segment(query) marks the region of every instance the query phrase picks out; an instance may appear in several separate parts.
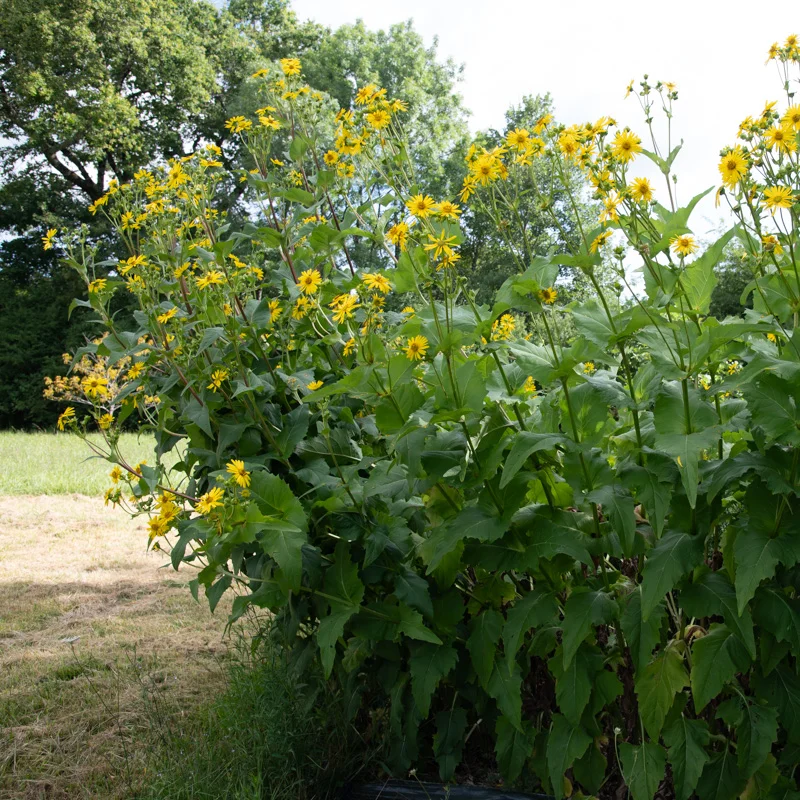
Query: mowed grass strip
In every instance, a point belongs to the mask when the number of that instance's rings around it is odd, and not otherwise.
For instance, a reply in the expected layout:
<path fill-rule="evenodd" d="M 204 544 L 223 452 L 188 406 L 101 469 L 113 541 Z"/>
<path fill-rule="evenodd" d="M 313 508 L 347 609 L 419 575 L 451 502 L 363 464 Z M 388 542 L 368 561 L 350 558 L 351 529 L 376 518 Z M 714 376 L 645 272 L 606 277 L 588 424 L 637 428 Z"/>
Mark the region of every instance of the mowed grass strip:
<path fill-rule="evenodd" d="M 111 484 L 108 475 L 111 467 L 105 460 L 95 457 L 88 445 L 77 436 L 69 433 L 46 433 L 0 432 L 0 495 L 52 495 L 67 494 L 102 495 Z M 150 435 L 127 433 L 121 436 L 120 449 L 129 464 L 134 465 L 140 462 L 155 463 L 154 442 Z M 90 434 L 89 439 L 99 445 L 104 444 L 100 434 Z M 168 456 L 165 460 L 170 466 L 176 458 Z"/>
<path fill-rule="evenodd" d="M 205 603 L 196 604 L 185 584 L 195 573 L 173 571 L 163 553 L 147 553 L 145 519 L 132 520 L 122 511 L 104 506 L 102 497 L 64 496 L 0 496 L 0 798 L 62 800 L 131 798 L 147 779 L 162 724 L 188 718 L 226 686 L 227 646 L 223 636 L 230 600 L 225 597 L 213 617 Z"/>

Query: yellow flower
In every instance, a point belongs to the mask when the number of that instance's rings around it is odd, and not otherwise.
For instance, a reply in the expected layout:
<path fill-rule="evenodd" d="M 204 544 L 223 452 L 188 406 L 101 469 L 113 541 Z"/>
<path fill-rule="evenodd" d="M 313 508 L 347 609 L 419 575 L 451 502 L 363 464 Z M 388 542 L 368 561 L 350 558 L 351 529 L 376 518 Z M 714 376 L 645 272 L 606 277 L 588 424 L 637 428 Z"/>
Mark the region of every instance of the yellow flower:
<path fill-rule="evenodd" d="M 404 222 L 400 222 L 391 227 L 387 232 L 387 238 L 391 243 L 397 245 L 403 252 L 406 248 L 409 231 L 409 226 Z"/>
<path fill-rule="evenodd" d="M 437 216 L 455 221 L 457 221 L 458 217 L 461 213 L 460 208 L 455 204 L 449 201 L 443 201 L 435 205 L 435 212 Z"/>
<path fill-rule="evenodd" d="M 226 466 L 227 472 L 233 476 L 236 482 L 240 487 L 245 488 L 249 487 L 251 481 L 250 474 L 245 468 L 244 462 L 241 460 L 232 459 Z"/>
<path fill-rule="evenodd" d="M 388 126 L 391 120 L 391 116 L 387 110 L 380 109 L 366 114 L 366 119 L 372 127 L 379 130 Z"/>
<path fill-rule="evenodd" d="M 675 236 L 670 240 L 670 242 L 673 252 L 681 256 L 688 256 L 695 252 L 698 248 L 693 236 L 686 234 Z"/>
<path fill-rule="evenodd" d="M 634 178 L 630 185 L 628 186 L 628 190 L 632 198 L 637 202 L 651 202 L 653 195 L 653 190 L 648 178 Z"/>
<path fill-rule="evenodd" d="M 214 487 L 208 492 L 204 494 L 199 498 L 195 508 L 199 513 L 205 515 L 218 506 L 222 505 L 222 500 L 224 496 L 224 490 L 219 487 Z"/>
<path fill-rule="evenodd" d="M 557 291 L 552 287 L 548 288 L 545 288 L 539 291 L 538 294 L 540 301 L 546 304 L 553 304 L 557 297 Z"/>
<path fill-rule="evenodd" d="M 297 75 L 301 73 L 301 62 L 296 58 L 284 58 L 280 60 L 281 69 L 286 76 Z"/>
<path fill-rule="evenodd" d="M 547 113 L 538 119 L 534 127 L 534 133 L 540 134 L 552 123 L 553 119 L 553 114 Z"/>
<path fill-rule="evenodd" d="M 108 475 L 114 484 L 118 484 L 122 476 L 122 472 L 119 466 L 115 466 Z"/>
<path fill-rule="evenodd" d="M 611 221 L 617 221 L 619 217 L 617 209 L 621 201 L 621 199 L 616 194 L 610 194 L 603 199 L 603 205 L 604 207 L 600 215 L 599 220 L 600 222 L 605 223 Z"/>
<path fill-rule="evenodd" d="M 314 269 L 310 269 L 302 272 L 298 280 L 298 286 L 301 292 L 304 294 L 310 295 L 316 293 L 322 281 L 322 277 L 318 271 Z"/>
<path fill-rule="evenodd" d="M 594 362 L 588 361 L 584 363 L 583 368 L 584 373 L 590 375 L 594 373 L 596 369 Z"/>
<path fill-rule="evenodd" d="M 368 85 L 358 90 L 355 97 L 355 103 L 358 105 L 365 105 L 370 103 L 377 91 L 377 86 L 374 84 L 368 84 Z"/>
<path fill-rule="evenodd" d="M 108 383 L 107 379 L 94 375 L 92 375 L 85 378 L 82 382 L 82 388 L 87 397 L 91 398 L 96 397 L 101 397 L 107 394 L 107 387 Z"/>
<path fill-rule="evenodd" d="M 225 122 L 225 127 L 233 133 L 239 133 L 247 130 L 252 127 L 252 121 L 247 119 L 243 116 L 239 115 L 240 116 L 235 116 L 229 119 Z"/>
<path fill-rule="evenodd" d="M 212 285 L 220 285 L 224 283 L 224 276 L 222 272 L 218 270 L 212 270 L 197 280 L 197 287 L 202 290 Z"/>
<path fill-rule="evenodd" d="M 339 160 L 339 154 L 333 150 L 329 150 L 324 154 L 323 159 L 324 163 L 329 166 L 334 166 Z"/>
<path fill-rule="evenodd" d="M 516 128 L 508 133 L 506 136 L 506 141 L 508 146 L 519 150 L 525 149 L 530 137 L 529 132 L 525 129 Z"/>
<path fill-rule="evenodd" d="M 800 105 L 792 105 L 787 110 L 781 119 L 782 125 L 795 131 L 800 130 Z"/>
<path fill-rule="evenodd" d="M 59 416 L 57 422 L 57 426 L 59 430 L 64 431 L 67 425 L 75 420 L 75 408 L 69 405 Z"/>
<path fill-rule="evenodd" d="M 790 187 L 777 187 L 767 187 L 764 191 L 764 201 L 767 208 L 771 210 L 773 214 L 777 208 L 791 208 L 792 205 L 796 198 L 792 195 Z"/>
<path fill-rule="evenodd" d="M 724 155 L 721 160 L 718 167 L 722 178 L 723 184 L 727 187 L 733 189 L 747 172 L 748 167 L 747 162 L 741 147 L 737 146 Z"/>
<path fill-rule="evenodd" d="M 42 237 L 43 247 L 44 250 L 49 250 L 53 248 L 53 240 L 57 233 L 57 229 L 53 228 L 54 229 L 49 229 L 44 237 Z"/>
<path fill-rule="evenodd" d="M 772 252 L 776 255 L 780 255 L 784 252 L 778 240 L 775 235 L 765 235 L 761 237 L 763 249 L 767 252 Z"/>
<path fill-rule="evenodd" d="M 612 146 L 612 154 L 624 163 L 631 161 L 636 155 L 642 151 L 641 142 L 640 138 L 626 127 L 625 129 L 616 133 Z"/>
<path fill-rule="evenodd" d="M 162 324 L 166 323 L 174 317 L 177 314 L 178 308 L 173 306 L 172 308 L 157 317 L 157 321 Z"/>
<path fill-rule="evenodd" d="M 113 415 L 109 413 L 105 413 L 99 417 L 97 421 L 99 426 L 102 430 L 106 430 L 110 428 L 111 424 L 113 424 L 114 419 Z"/>
<path fill-rule="evenodd" d="M 532 376 L 528 376 L 525 381 L 522 387 L 522 391 L 525 393 L 530 394 L 534 393 L 536 390 L 536 385 L 535 381 Z"/>
<path fill-rule="evenodd" d="M 300 296 L 296 301 L 292 311 L 292 319 L 300 320 L 304 318 L 313 306 L 313 302 L 308 298 L 304 296 Z"/>
<path fill-rule="evenodd" d="M 492 340 L 499 341 L 510 339 L 516 327 L 516 321 L 513 315 L 505 313 L 492 324 Z"/>
<path fill-rule="evenodd" d="M 311 391 L 315 391 L 323 386 L 324 382 L 320 380 L 316 380 L 307 384 L 307 389 Z"/>
<path fill-rule="evenodd" d="M 767 334 L 767 336 L 769 341 L 775 344 L 777 343 L 777 338 L 775 334 L 771 333 Z"/>
<path fill-rule="evenodd" d="M 406 205 L 410 212 L 419 219 L 424 219 L 430 215 L 434 209 L 435 204 L 431 196 L 419 194 L 410 198 Z"/>
<path fill-rule="evenodd" d="M 105 288 L 107 283 L 107 279 L 103 278 L 98 279 L 94 280 L 88 285 L 88 293 L 96 293 L 101 291 Z"/>
<path fill-rule="evenodd" d="M 443 255 L 452 255 L 453 251 L 453 246 L 456 240 L 457 236 L 447 236 L 447 231 L 443 229 L 437 237 L 431 234 L 428 234 L 429 243 L 424 245 L 424 250 L 428 252 L 433 252 L 433 257 L 437 258 Z"/>
<path fill-rule="evenodd" d="M 355 350 L 356 344 L 356 339 L 352 338 L 345 343 L 343 350 L 343 355 L 347 356 L 351 354 Z"/>
<path fill-rule="evenodd" d="M 281 124 L 274 116 L 270 115 L 259 115 L 259 121 L 262 126 L 268 129 L 278 130 L 281 126 Z"/>
<path fill-rule="evenodd" d="M 390 282 L 383 275 L 376 273 L 365 273 L 361 276 L 364 283 L 370 290 L 387 294 L 390 292 L 392 287 Z"/>
<path fill-rule="evenodd" d="M 471 176 L 466 176 L 463 182 L 462 189 L 459 194 L 459 197 L 462 202 L 467 202 L 469 198 L 475 191 L 477 181 L 475 177 Z"/>
<path fill-rule="evenodd" d="M 768 129 L 765 134 L 769 149 L 776 148 L 781 152 L 787 153 L 795 151 L 797 146 L 793 127 L 783 126 L 774 126 Z"/>
<path fill-rule="evenodd" d="M 211 383 L 206 387 L 216 393 L 217 390 L 221 388 L 223 382 L 227 379 L 229 374 L 227 369 L 217 369 L 212 372 L 211 379 Z"/>
<path fill-rule="evenodd" d="M 344 294 L 336 297 L 329 305 L 334 311 L 333 319 L 336 323 L 341 324 L 345 322 L 345 320 L 353 317 L 354 310 L 359 307 L 356 296 L 351 294 Z"/>
<path fill-rule="evenodd" d="M 406 357 L 410 360 L 421 360 L 424 358 L 429 347 L 429 343 L 426 337 L 418 335 L 408 339 L 406 349 Z"/>
<path fill-rule="evenodd" d="M 590 253 L 597 253 L 601 247 L 605 245 L 612 234 L 611 230 L 600 233 L 593 241 L 590 246 Z"/>

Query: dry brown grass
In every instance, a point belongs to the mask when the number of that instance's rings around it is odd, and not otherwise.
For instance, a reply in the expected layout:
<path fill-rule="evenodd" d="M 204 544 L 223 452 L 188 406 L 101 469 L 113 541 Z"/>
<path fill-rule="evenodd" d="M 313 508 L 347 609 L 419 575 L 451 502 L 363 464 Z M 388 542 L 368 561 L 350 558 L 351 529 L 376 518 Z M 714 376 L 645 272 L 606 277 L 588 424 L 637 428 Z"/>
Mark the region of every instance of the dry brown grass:
<path fill-rule="evenodd" d="M 211 616 L 205 603 L 195 604 L 185 584 L 192 574 L 174 572 L 163 554 L 147 554 L 144 524 L 103 505 L 100 498 L 77 495 L 45 496 L 0 496 L 0 798 L 59 798 L 128 798 L 141 780 L 147 763 L 147 740 L 158 734 L 158 718 L 186 714 L 224 685 L 224 629 L 227 606 Z"/>

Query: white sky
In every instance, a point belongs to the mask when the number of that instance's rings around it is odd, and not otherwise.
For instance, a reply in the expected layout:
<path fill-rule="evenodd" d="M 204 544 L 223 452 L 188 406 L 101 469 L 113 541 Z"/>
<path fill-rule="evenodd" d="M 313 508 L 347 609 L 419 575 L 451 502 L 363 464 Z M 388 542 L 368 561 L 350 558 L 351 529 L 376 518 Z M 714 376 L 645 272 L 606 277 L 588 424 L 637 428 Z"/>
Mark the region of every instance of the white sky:
<path fill-rule="evenodd" d="M 673 142 L 685 141 L 677 162 L 679 203 L 683 205 L 696 193 L 718 183 L 718 150 L 733 142 L 741 119 L 760 113 L 766 100 L 785 101 L 774 64 L 765 65 L 767 48 L 775 41 L 800 31 L 800 8 L 796 0 L 775 0 L 762 6 L 741 0 L 643 0 L 627 3 L 602 3 L 585 0 L 488 2 L 484 0 L 404 0 L 400 3 L 383 0 L 292 0 L 292 7 L 301 19 L 309 18 L 332 27 L 362 19 L 369 28 L 379 29 L 410 18 L 429 46 L 438 35 L 438 58 L 452 58 L 466 67 L 458 89 L 471 112 L 471 130 L 503 126 L 505 110 L 525 94 L 553 94 L 558 119 L 570 125 L 608 115 L 640 134 L 646 147 L 644 118 L 635 98 L 623 99 L 628 82 L 648 74 L 652 84 L 658 79 L 677 83 L 679 94 L 673 126 Z M 722 218 L 709 197 L 691 219 L 696 234 L 702 236 Z M 657 199 L 667 205 L 664 181 L 654 182 Z"/>

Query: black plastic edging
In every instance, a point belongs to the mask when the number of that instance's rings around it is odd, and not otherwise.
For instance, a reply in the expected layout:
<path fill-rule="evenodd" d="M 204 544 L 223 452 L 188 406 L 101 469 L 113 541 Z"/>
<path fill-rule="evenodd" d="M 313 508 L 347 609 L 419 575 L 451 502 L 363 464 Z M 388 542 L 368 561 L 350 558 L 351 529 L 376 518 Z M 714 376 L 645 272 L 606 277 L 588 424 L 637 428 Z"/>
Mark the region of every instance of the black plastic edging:
<path fill-rule="evenodd" d="M 510 793 L 504 790 L 483 787 L 454 785 L 446 786 L 440 784 L 391 780 L 384 783 L 374 783 L 353 787 L 344 796 L 344 800 L 554 800 L 550 796 L 539 794 L 530 794 Z"/>

